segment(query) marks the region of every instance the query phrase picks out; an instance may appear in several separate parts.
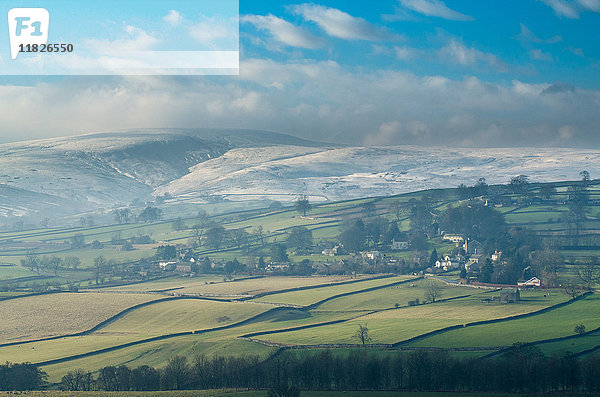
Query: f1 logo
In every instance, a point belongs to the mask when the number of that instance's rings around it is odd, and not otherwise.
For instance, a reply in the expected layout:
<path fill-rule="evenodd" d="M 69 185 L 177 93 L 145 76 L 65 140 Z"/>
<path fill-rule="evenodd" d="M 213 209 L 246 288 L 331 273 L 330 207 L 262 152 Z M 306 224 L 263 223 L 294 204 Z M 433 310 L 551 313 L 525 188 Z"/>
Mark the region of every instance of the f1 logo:
<path fill-rule="evenodd" d="M 49 11 L 43 8 L 14 8 L 8 11 L 8 19 L 11 53 L 12 59 L 16 59 L 22 45 L 39 45 L 46 44 L 48 39 L 49 21 Z"/>

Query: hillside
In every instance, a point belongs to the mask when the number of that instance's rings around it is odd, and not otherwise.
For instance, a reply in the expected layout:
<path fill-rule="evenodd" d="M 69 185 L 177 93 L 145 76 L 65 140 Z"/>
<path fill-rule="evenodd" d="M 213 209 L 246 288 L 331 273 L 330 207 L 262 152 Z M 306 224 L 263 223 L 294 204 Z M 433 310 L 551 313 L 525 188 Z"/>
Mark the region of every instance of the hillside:
<path fill-rule="evenodd" d="M 0 215 L 21 215 L 32 213 L 70 214 L 127 204 L 135 200 L 147 201 L 166 193 L 182 201 L 214 196 L 236 201 L 268 198 L 283 201 L 292 201 L 300 194 L 308 194 L 313 201 L 330 201 L 405 193 L 424 189 L 455 187 L 461 183 L 473 184 L 482 176 L 490 183 L 505 183 L 510 177 L 520 174 L 529 175 L 532 181 L 553 181 L 578 179 L 578 173 L 585 168 L 594 176 L 600 174 L 600 150 L 519 148 L 503 149 L 451 149 L 438 147 L 428 148 L 409 146 L 383 147 L 344 147 L 313 142 L 278 133 L 251 130 L 171 129 L 167 130 L 143 130 L 89 135 L 14 143 L 0 145 L 0 198 Z"/>

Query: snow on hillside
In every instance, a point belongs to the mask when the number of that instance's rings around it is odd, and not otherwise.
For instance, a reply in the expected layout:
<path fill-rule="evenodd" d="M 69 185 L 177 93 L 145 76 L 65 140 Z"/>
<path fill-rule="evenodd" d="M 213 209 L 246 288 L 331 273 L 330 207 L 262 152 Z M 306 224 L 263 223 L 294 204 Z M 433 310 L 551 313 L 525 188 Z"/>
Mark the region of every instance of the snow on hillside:
<path fill-rule="evenodd" d="M 266 197 L 278 200 L 294 200 L 298 194 L 307 194 L 317 201 L 350 199 L 362 197 L 397 194 L 424 189 L 455 187 L 462 183 L 472 185 L 481 177 L 485 177 L 488 183 L 506 183 L 511 177 L 521 174 L 529 175 L 531 180 L 541 182 L 579 179 L 579 171 L 587 170 L 594 176 L 600 176 L 600 151 L 568 149 L 539 149 L 533 148 L 501 149 L 460 149 L 409 147 L 372 147 L 326 148 L 320 149 L 291 146 L 280 146 L 267 148 L 244 148 L 231 150 L 223 156 L 191 167 L 189 174 L 155 190 L 155 194 L 169 193 L 175 196 L 190 197 L 209 194 L 220 195 L 231 200 L 242 200 Z"/>
<path fill-rule="evenodd" d="M 0 145 L 0 214 L 22 215 L 32 212 L 73 213 L 131 203 L 135 199 L 145 201 L 168 192 L 177 199 L 201 202 L 206 196 L 217 196 L 237 201 L 269 198 L 275 200 L 292 201 L 300 194 L 308 194 L 313 201 L 339 200 L 363 197 L 396 194 L 431 188 L 455 187 L 462 183 L 471 185 L 484 176 L 489 183 L 506 183 L 511 177 L 521 174 L 529 175 L 532 181 L 553 181 L 578 179 L 580 170 L 588 170 L 594 178 L 600 177 L 600 150 L 518 148 L 514 149 L 460 149 L 412 147 L 343 147 L 312 142 L 277 133 L 247 130 L 171 130 L 144 130 L 41 140 Z"/>

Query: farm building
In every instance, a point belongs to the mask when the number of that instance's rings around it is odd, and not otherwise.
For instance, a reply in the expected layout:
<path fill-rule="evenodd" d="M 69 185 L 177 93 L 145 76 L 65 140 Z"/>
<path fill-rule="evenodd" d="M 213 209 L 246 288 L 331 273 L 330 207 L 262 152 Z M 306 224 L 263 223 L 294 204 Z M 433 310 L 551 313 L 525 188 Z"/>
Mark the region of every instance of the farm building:
<path fill-rule="evenodd" d="M 514 303 L 518 301 L 520 301 L 520 291 L 517 289 L 509 288 L 511 289 L 502 289 L 500 292 L 500 299 L 502 303 Z"/>

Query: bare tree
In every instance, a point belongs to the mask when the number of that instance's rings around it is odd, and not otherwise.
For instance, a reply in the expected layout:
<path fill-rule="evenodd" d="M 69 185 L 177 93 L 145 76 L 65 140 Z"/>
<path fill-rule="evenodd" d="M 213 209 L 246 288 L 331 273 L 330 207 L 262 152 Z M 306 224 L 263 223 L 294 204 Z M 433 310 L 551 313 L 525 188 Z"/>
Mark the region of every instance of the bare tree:
<path fill-rule="evenodd" d="M 357 329 L 353 337 L 353 338 L 358 339 L 363 346 L 367 343 L 371 341 L 368 328 L 367 323 L 363 324 L 359 324 Z"/>
<path fill-rule="evenodd" d="M 567 284 L 563 286 L 564 293 L 565 292 L 571 299 L 575 299 L 580 294 L 580 290 L 578 286 L 574 284 Z"/>
<path fill-rule="evenodd" d="M 427 284 L 425 288 L 425 299 L 426 301 L 435 302 L 442 296 L 442 291 L 439 285 L 434 281 L 430 280 Z"/>
<path fill-rule="evenodd" d="M 400 200 L 397 200 L 392 203 L 391 208 L 392 211 L 396 217 L 397 221 L 400 221 L 404 214 L 404 209 Z"/>
<path fill-rule="evenodd" d="M 593 283 L 600 280 L 600 266 L 598 266 L 597 262 L 592 260 L 582 265 L 578 265 L 577 268 L 576 273 L 579 279 L 584 283 L 585 287 L 589 290 L 591 289 Z"/>

